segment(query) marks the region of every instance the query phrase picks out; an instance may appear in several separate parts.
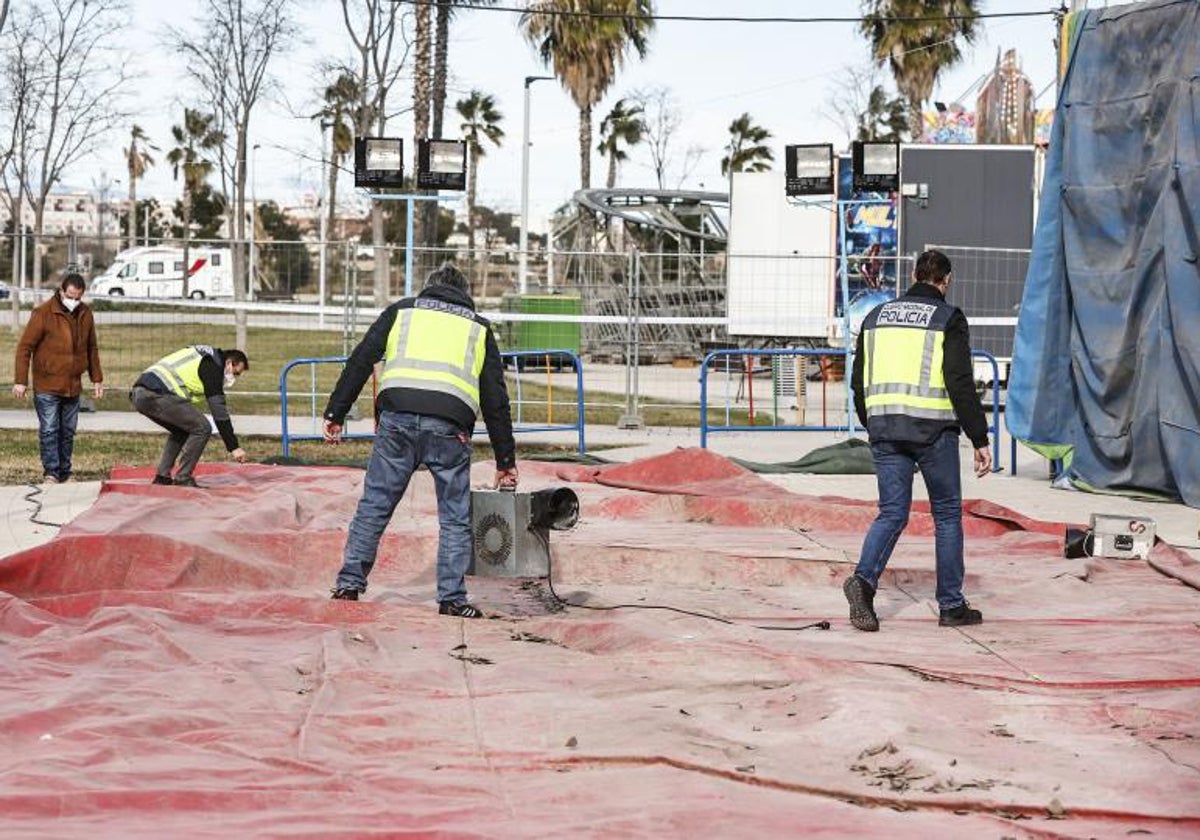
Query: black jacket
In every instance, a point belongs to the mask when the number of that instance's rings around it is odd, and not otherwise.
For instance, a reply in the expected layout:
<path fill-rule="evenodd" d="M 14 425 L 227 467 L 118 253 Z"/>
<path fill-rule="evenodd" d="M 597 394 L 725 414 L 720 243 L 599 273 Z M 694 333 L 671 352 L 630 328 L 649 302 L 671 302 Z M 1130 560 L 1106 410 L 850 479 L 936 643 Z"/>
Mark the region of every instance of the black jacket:
<path fill-rule="evenodd" d="M 947 390 L 958 421 L 958 426 L 976 448 L 987 447 L 989 442 L 987 422 L 975 385 L 967 318 L 957 309 L 947 324 L 944 340 L 943 374 Z M 858 336 L 853 366 L 852 382 L 855 410 L 860 423 L 865 429 L 868 425 L 865 397 L 864 368 L 864 329 Z M 917 282 L 908 291 L 904 298 L 932 298 L 944 302 L 944 295 L 931 284 Z"/>
<path fill-rule="evenodd" d="M 415 298 L 409 297 L 393 303 L 375 321 L 352 353 L 331 395 L 323 416 L 327 420 L 340 425 L 372 373 L 375 364 L 384 358 L 388 336 L 394 324 L 398 310 L 411 307 Z M 515 466 L 515 445 L 502 359 L 495 339 L 486 320 L 476 315 L 476 320 L 487 328 L 485 358 L 479 381 L 480 407 L 499 470 Z M 455 423 L 470 435 L 477 419 L 468 405 L 449 394 L 402 388 L 384 388 L 377 397 L 376 411 L 407 412 L 441 417 Z M 430 298 L 474 310 L 474 302 L 467 294 L 449 286 L 440 285 L 423 290 L 417 297 Z"/>

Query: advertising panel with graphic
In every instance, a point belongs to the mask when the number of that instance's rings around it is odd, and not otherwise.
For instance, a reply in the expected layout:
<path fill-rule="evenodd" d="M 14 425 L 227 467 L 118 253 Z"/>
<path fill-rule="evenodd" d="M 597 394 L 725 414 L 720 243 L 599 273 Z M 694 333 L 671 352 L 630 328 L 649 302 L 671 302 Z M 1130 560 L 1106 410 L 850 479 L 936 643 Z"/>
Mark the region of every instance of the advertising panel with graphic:
<path fill-rule="evenodd" d="M 847 270 L 849 308 L 852 334 L 856 334 L 863 318 L 878 304 L 897 297 L 897 247 L 896 202 L 890 193 L 853 191 L 851 162 L 849 157 L 840 157 L 838 169 L 838 197 L 842 209 L 840 222 L 844 232 L 845 261 L 838 261 L 835 294 L 835 315 L 840 319 L 845 311 L 842 298 L 841 273 L 845 264 Z M 835 334 L 842 336 L 840 328 Z"/>

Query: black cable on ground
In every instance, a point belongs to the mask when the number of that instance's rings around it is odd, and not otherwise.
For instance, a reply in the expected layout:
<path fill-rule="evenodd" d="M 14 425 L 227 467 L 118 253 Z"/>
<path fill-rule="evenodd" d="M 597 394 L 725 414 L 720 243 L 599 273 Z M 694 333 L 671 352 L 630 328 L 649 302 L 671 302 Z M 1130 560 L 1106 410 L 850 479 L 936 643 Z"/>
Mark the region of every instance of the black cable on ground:
<path fill-rule="evenodd" d="M 34 508 L 29 517 L 29 521 L 35 524 L 51 527 L 59 528 L 63 527 L 64 523 L 57 523 L 44 520 L 38 518 L 44 505 L 39 496 L 44 492 L 44 488 L 32 481 L 26 483 L 32 489 L 22 498 L 27 502 L 31 504 Z"/>
<path fill-rule="evenodd" d="M 540 531 L 535 531 L 546 550 L 548 562 L 547 582 L 550 594 L 555 601 L 562 606 L 601 611 L 625 609 L 659 610 L 668 611 L 739 627 L 748 627 L 762 630 L 795 632 L 810 629 L 828 630 L 831 626 L 829 621 L 820 621 L 798 626 L 780 626 L 745 624 L 716 616 L 667 605 L 641 604 L 622 604 L 599 606 L 573 603 L 561 598 L 554 589 L 552 580 L 553 574 L 553 562 L 548 535 Z"/>

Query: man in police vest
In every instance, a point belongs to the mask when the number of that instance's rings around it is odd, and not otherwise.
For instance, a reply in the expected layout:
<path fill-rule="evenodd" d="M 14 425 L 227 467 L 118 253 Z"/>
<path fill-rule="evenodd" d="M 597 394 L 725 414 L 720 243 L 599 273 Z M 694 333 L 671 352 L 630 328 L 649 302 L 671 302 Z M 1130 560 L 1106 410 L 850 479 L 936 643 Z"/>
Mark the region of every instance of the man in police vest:
<path fill-rule="evenodd" d="M 919 467 L 926 485 L 935 526 L 936 590 L 941 627 L 981 624 L 982 613 L 969 605 L 961 592 L 964 573 L 959 438 L 960 428 L 974 447 L 974 473 L 982 478 L 992 467 L 986 419 L 975 389 L 967 319 L 960 310 L 944 300 L 951 281 L 951 263 L 943 253 L 932 249 L 919 255 L 913 275 L 914 283 L 905 296 L 875 308 L 864 320 L 857 341 L 852 380 L 857 417 L 868 430 L 879 491 L 879 512 L 866 537 L 855 573 L 843 583 L 853 626 L 864 631 L 878 631 L 879 625 L 873 602 L 880 578 L 910 515 L 914 467 Z"/>
<path fill-rule="evenodd" d="M 218 431 L 231 457 L 240 463 L 247 460 L 235 434 L 225 401 L 225 392 L 248 367 L 248 358 L 243 351 L 236 349 L 223 350 L 205 345 L 194 345 L 179 350 L 161 359 L 140 375 L 130 392 L 130 399 L 136 410 L 167 430 L 169 434 L 153 480 L 153 484 L 198 487 L 193 474 L 212 432 L 208 418 L 195 407 L 206 402 Z M 177 460 L 178 468 L 171 476 Z"/>
<path fill-rule="evenodd" d="M 393 303 L 378 318 L 351 355 L 331 395 L 323 417 L 326 440 L 339 441 L 345 417 L 377 363 L 382 360 L 376 400 L 377 430 L 361 497 L 347 536 L 343 562 L 331 597 L 355 601 L 366 588 L 382 534 L 418 465 L 425 464 L 435 482 L 440 526 L 437 559 L 437 594 L 440 614 L 477 619 L 484 614 L 466 600 L 465 577 L 473 552 L 470 518 L 471 437 L 478 413 L 483 415 L 497 464 L 493 486 L 515 490 L 518 479 L 510 410 L 500 352 L 486 320 L 475 313 L 466 277 L 447 263 L 430 274 L 420 295 Z"/>

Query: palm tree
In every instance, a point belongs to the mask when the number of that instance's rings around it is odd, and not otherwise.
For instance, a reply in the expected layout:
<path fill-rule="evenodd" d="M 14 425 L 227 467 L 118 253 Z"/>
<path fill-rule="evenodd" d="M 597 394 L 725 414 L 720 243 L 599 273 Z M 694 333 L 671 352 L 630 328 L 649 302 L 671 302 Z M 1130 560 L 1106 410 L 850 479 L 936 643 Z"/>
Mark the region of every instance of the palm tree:
<path fill-rule="evenodd" d="M 727 155 L 721 159 L 720 165 L 722 174 L 730 178 L 733 173 L 746 171 L 753 172 L 769 171 L 771 167 L 770 162 L 774 160 L 772 149 L 764 144 L 772 135 L 767 129 L 754 124 L 748 113 L 744 113 L 729 125 L 730 139 L 725 149 Z"/>
<path fill-rule="evenodd" d="M 484 139 L 499 147 L 504 134 L 499 124 L 504 117 L 498 110 L 493 96 L 472 89 L 468 97 L 457 102 L 456 109 L 463 121 L 460 127 L 470 155 L 467 189 L 467 214 L 468 248 L 471 260 L 475 263 L 475 213 L 479 162 L 485 155 Z M 486 272 L 483 287 L 482 297 L 486 291 Z"/>
<path fill-rule="evenodd" d="M 474 7 L 494 5 L 498 0 L 436 0 L 435 33 L 432 84 L 432 137 L 441 139 L 442 134 L 448 77 L 448 53 L 450 25 L 456 10 L 465 7 Z"/>
<path fill-rule="evenodd" d="M 137 196 L 136 185 L 138 180 L 143 177 L 150 166 L 154 165 L 154 160 L 149 153 L 150 150 L 159 151 L 158 147 L 148 142 L 148 137 L 140 126 L 135 124 L 131 129 L 130 145 L 122 151 L 126 159 L 128 174 L 128 198 L 129 202 L 128 229 L 128 248 L 136 247 L 136 234 L 137 220 L 136 216 Z"/>
<path fill-rule="evenodd" d="M 206 154 L 220 148 L 224 141 L 224 135 L 214 127 L 216 117 L 185 107 L 183 124 L 173 126 L 171 130 L 175 146 L 167 153 L 167 161 L 173 166 L 173 176 L 176 181 L 183 174 L 183 230 L 184 234 L 182 295 L 186 298 L 189 294 L 188 286 L 190 233 L 193 197 L 205 183 L 214 166 Z"/>
<path fill-rule="evenodd" d="M 909 105 L 909 125 L 912 138 L 916 140 L 922 134 L 921 109 L 928 100 L 941 73 L 958 63 L 962 57 L 958 41 L 972 43 L 976 33 L 977 0 L 864 0 L 864 14 L 859 29 L 869 40 L 873 57 L 879 65 L 888 64 L 898 89 Z"/>
<path fill-rule="evenodd" d="M 413 121 L 414 127 L 413 164 L 412 168 L 414 185 L 418 168 L 419 147 L 422 140 L 428 139 L 431 98 L 431 76 L 430 58 L 432 47 L 432 34 L 431 7 L 428 2 L 416 3 L 414 11 L 413 49 L 414 55 L 413 84 Z M 413 209 L 413 241 L 404 243 L 406 249 L 422 246 L 436 235 L 436 202 L 419 202 Z M 424 276 L 424 263 L 417 259 L 417 276 Z"/>
<path fill-rule="evenodd" d="M 332 127 L 332 136 L 328 182 L 327 230 L 333 235 L 335 219 L 338 175 L 343 162 L 353 148 L 354 134 L 354 125 L 359 123 L 356 111 L 364 107 L 360 80 L 352 71 L 342 70 L 332 84 L 326 87 L 323 94 L 324 107 L 313 117 Z M 367 117 L 365 122 L 369 122 L 371 118 Z"/>
<path fill-rule="evenodd" d="M 608 158 L 608 172 L 606 183 L 608 189 L 613 189 L 616 183 L 618 164 L 628 158 L 628 153 L 621 148 L 622 143 L 626 148 L 636 145 L 642 141 L 646 127 L 642 117 L 644 109 L 642 105 L 622 98 L 602 120 L 600 126 L 601 141 L 596 150 Z"/>
<path fill-rule="evenodd" d="M 543 62 L 550 66 L 579 109 L 580 184 L 583 190 L 591 186 L 592 109 L 610 87 L 631 48 L 641 58 L 647 52 L 647 38 L 654 25 L 654 0 L 535 0 L 521 18 L 520 24 L 526 38 L 538 51 Z M 586 213 L 581 218 L 580 236 L 584 244 L 591 246 L 591 215 Z M 603 12 L 606 17 L 589 17 L 579 12 Z"/>

